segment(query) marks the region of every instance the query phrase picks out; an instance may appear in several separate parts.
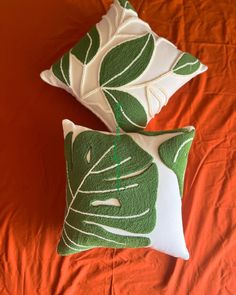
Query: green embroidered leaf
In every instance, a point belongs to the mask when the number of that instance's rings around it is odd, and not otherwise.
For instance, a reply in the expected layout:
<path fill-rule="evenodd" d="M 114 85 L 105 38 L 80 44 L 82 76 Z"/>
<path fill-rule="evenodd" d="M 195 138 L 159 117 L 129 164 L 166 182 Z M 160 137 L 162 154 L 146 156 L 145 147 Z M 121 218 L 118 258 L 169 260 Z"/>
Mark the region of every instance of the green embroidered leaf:
<path fill-rule="evenodd" d="M 145 130 L 138 131 L 138 133 L 144 135 L 149 136 L 153 136 L 167 134 L 182 132 L 185 133 L 189 133 L 189 130 L 185 128 L 180 128 L 171 130 L 159 131 L 143 131 Z"/>
<path fill-rule="evenodd" d="M 159 148 L 159 155 L 161 159 L 167 167 L 174 171 L 178 179 L 179 186 L 180 190 L 180 194 L 182 197 L 183 193 L 183 187 L 185 170 L 186 168 L 189 151 L 193 140 L 195 131 L 193 129 L 192 131 L 175 136 L 161 144 Z"/>
<path fill-rule="evenodd" d="M 118 1 L 122 7 L 127 9 L 131 9 L 135 11 L 133 7 L 130 3 L 129 1 L 125 0 L 118 0 Z"/>
<path fill-rule="evenodd" d="M 156 211 L 155 206 L 157 194 L 158 177 L 156 164 L 153 161 L 152 157 L 136 144 L 131 137 L 125 134 L 119 136 L 102 134 L 94 131 L 86 131 L 79 134 L 72 144 L 72 133 L 68 134 L 65 139 L 65 152 L 67 167 L 67 215 L 66 213 L 62 239 L 59 244 L 58 248 L 59 254 L 67 254 L 85 250 L 94 246 L 119 248 L 130 247 L 144 247 L 150 245 L 150 239 L 144 235 L 149 233 L 154 229 L 156 222 Z M 117 187 L 117 168 L 119 168 L 119 190 Z M 116 144 L 116 158 L 114 158 L 114 152 Z M 89 161 L 87 156 L 90 152 Z"/>
<path fill-rule="evenodd" d="M 144 71 L 147 67 L 151 59 L 154 49 L 154 38 L 150 33 L 135 39 L 124 42 L 110 50 L 103 60 L 100 71 L 100 85 L 103 87 L 118 87 L 126 84 L 134 80 L 140 76 Z"/>
<path fill-rule="evenodd" d="M 134 132 L 145 128 L 147 124 L 147 116 L 145 111 L 143 107 L 135 97 L 128 93 L 116 90 L 110 90 L 112 89 L 103 91 L 112 109 L 116 119 L 117 125 L 125 131 Z M 132 106 L 132 108 L 129 107 Z"/>
<path fill-rule="evenodd" d="M 69 53 L 65 53 L 60 60 L 58 60 L 54 65 L 53 63 L 52 69 L 53 73 L 60 81 L 69 86 L 70 84 L 69 67 Z"/>
<path fill-rule="evenodd" d="M 199 69 L 200 65 L 200 61 L 195 57 L 188 53 L 184 53 L 180 58 L 175 66 L 174 65 L 173 72 L 180 75 L 188 75 L 192 74 Z"/>
<path fill-rule="evenodd" d="M 88 64 L 96 54 L 98 51 L 100 44 L 100 40 L 98 31 L 96 27 L 94 27 L 75 45 L 71 51 L 71 53 L 75 55 L 83 64 Z"/>

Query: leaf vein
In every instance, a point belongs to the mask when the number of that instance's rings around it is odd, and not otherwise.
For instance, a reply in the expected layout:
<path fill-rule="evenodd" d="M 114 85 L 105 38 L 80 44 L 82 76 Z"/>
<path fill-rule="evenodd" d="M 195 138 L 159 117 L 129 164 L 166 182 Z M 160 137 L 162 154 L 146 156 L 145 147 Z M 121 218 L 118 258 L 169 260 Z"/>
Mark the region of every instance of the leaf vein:
<path fill-rule="evenodd" d="M 93 236 L 106 241 L 116 243 L 114 244 L 118 244 L 125 245 L 125 243 L 122 243 L 109 239 L 103 237 L 93 233 L 84 231 L 76 227 L 75 227 L 68 222 L 66 221 L 64 222 L 70 227 L 77 231 L 82 233 L 86 235 Z"/>
<path fill-rule="evenodd" d="M 112 81 L 123 74 L 132 67 L 134 63 L 138 60 L 143 53 L 147 46 L 150 39 L 152 35 L 150 34 L 148 34 L 148 37 L 141 51 L 140 52 L 132 62 L 126 67 L 122 71 L 111 78 L 101 86 L 105 86 Z"/>
<path fill-rule="evenodd" d="M 104 190 L 87 191 L 79 190 L 79 193 L 86 194 L 100 194 L 114 192 L 120 191 L 132 188 L 139 186 L 136 182 L 135 184 L 129 185 L 127 186 L 114 189 Z"/>

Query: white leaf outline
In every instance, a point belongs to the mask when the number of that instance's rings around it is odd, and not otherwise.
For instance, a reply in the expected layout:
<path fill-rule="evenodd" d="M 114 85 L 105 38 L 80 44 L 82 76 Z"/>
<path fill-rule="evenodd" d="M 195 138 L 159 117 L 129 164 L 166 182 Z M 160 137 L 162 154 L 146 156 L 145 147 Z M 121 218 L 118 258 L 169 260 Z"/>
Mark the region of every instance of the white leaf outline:
<path fill-rule="evenodd" d="M 175 72 L 178 71 L 178 70 L 190 65 L 190 66 L 195 64 L 198 63 L 199 63 L 199 65 L 198 69 L 191 74 L 185 74 L 187 75 L 191 75 L 199 69 L 201 65 L 201 63 L 199 59 L 187 52 L 182 52 L 178 57 L 175 62 L 173 66 L 172 67 L 172 72 L 176 75 L 181 75 L 183 74 L 179 74 Z M 175 68 L 178 63 L 184 55 L 189 55 L 196 59 L 194 62 L 188 62 L 177 68 Z"/>
<path fill-rule="evenodd" d="M 99 102 L 91 102 L 83 103 L 82 101 L 100 90 L 104 90 L 100 86 L 84 94 L 84 86 L 85 76 L 87 76 L 87 67 L 84 67 L 81 81 L 79 89 L 79 94 L 75 93 L 75 91 L 70 87 L 73 94 L 76 98 L 82 102 L 82 104 L 87 105 L 89 109 L 93 109 L 89 106 L 95 105 L 101 108 L 105 113 L 109 113 L 113 118 L 115 124 L 116 120 L 114 114 L 110 105 L 106 102 L 106 107 L 102 106 Z M 133 81 L 122 87 L 117 87 L 112 89 L 124 91 L 130 94 L 129 90 L 149 87 L 153 87 L 154 84 L 159 82 L 159 80 L 163 79 L 168 76 L 172 74 L 176 75 L 173 71 L 173 65 L 170 70 L 163 74 L 153 79 L 140 84 L 132 85 Z M 141 23 L 147 27 L 147 32 L 151 30 L 150 26 L 146 23 L 138 18 L 136 14 L 130 17 L 130 21 L 129 19 L 122 23 L 126 10 L 127 9 L 122 9 L 122 14 L 117 29 L 114 33 L 112 37 L 105 45 L 101 47 L 101 42 L 100 43 L 100 50 L 102 50 L 109 45 L 110 42 L 119 35 L 127 36 L 124 34 L 118 34 L 123 28 L 123 26 L 128 25 L 134 21 Z M 170 43 L 169 41 L 163 38 L 158 36 L 154 33 L 153 34 L 156 41 L 156 47 L 159 41 L 162 39 L 166 40 L 166 42 Z M 113 8 L 116 12 L 115 22 L 117 26 L 118 18 L 117 19 L 118 14 L 117 11 L 118 9 L 116 5 L 112 4 Z M 158 105 L 159 110 L 165 105 L 169 98 L 169 95 L 166 95 L 166 101 L 164 104 Z M 146 97 L 146 102 L 147 108 L 150 104 L 150 96 L 149 98 L 146 94 L 144 100 Z M 185 52 L 182 52 L 176 60 L 175 65 L 180 58 Z M 150 111 L 147 110 L 151 118 L 154 117 L 155 114 L 150 115 Z M 95 55 L 90 62 L 93 62 L 97 55 Z M 101 35 L 98 29 L 99 36 L 101 41 Z M 159 85 L 155 85 L 154 88 L 159 88 Z M 103 99 L 107 102 L 105 97 L 103 94 Z M 201 62 L 197 59 L 199 62 L 201 67 Z M 82 67 L 84 66 L 80 63 Z M 158 89 L 161 91 L 163 89 Z M 136 37 L 139 35 L 135 35 Z"/>
<path fill-rule="evenodd" d="M 104 229 L 105 230 L 110 233 L 115 234 L 119 236 L 126 237 L 133 237 L 138 238 L 143 237 L 147 237 L 147 234 L 135 233 L 129 232 L 125 230 L 120 229 L 113 227 L 98 223 L 97 222 L 89 221 L 86 220 L 85 223 L 97 226 Z"/>
<path fill-rule="evenodd" d="M 84 231 L 79 228 L 76 227 L 72 225 L 67 221 L 65 219 L 65 224 L 66 224 L 70 227 L 77 231 L 86 235 L 93 236 L 106 241 L 109 242 L 115 243 L 116 244 L 125 245 L 125 243 L 121 243 L 110 239 L 105 238 L 99 235 L 89 232 Z"/>
<path fill-rule="evenodd" d="M 75 194 L 73 194 L 70 183 L 69 178 L 68 168 L 68 164 L 66 164 L 67 168 L 67 177 L 69 189 L 72 194 L 72 199 L 68 207 L 67 208 L 67 213 L 64 219 L 64 223 L 68 225 L 70 227 L 77 231 L 87 235 L 91 235 L 101 239 L 109 242 L 113 242 L 117 244 L 125 244 L 121 243 L 111 240 L 105 238 L 98 235 L 92 233 L 86 232 L 77 228 L 70 224 L 67 220 L 69 214 L 72 206 L 82 186 L 86 179 L 90 174 L 93 170 L 112 149 L 116 146 L 112 145 L 98 160 L 90 169 L 84 177 L 77 189 Z M 65 230 L 65 225 L 63 228 L 63 233 Z"/>
<path fill-rule="evenodd" d="M 122 36 L 123 37 L 130 38 L 130 40 L 134 39 L 138 36 L 134 34 L 124 34 L 120 33 L 120 31 L 132 23 L 138 22 L 139 23 L 141 22 L 143 25 L 147 27 L 147 32 L 150 32 L 150 28 L 148 24 L 135 16 L 131 16 L 129 17 L 124 21 L 123 21 L 125 17 L 126 13 L 126 9 L 122 8 L 122 13 L 120 18 L 118 21 L 118 11 L 116 5 L 113 4 L 112 6 L 115 10 L 116 18 L 115 17 L 116 28 L 114 32 L 111 32 L 109 28 L 109 35 L 112 34 L 112 36 L 102 47 L 101 44 L 103 43 L 102 38 L 102 36 L 98 27 L 98 24 L 95 26 L 99 35 L 100 42 L 99 43 L 99 48 L 98 50 L 101 54 L 101 51 L 105 50 L 115 38 Z M 84 82 L 86 78 L 88 65 L 89 65 L 95 61 L 97 53 L 90 61 L 88 64 L 84 64 L 80 63 L 82 68 L 82 77 L 80 83 L 80 100 L 84 100 L 88 97 L 102 88 L 101 86 L 91 91 L 90 91 L 89 95 L 85 94 L 84 93 L 83 88 L 84 90 Z M 109 17 L 106 15 L 102 18 L 108 22 Z M 111 113 L 113 113 L 110 106 L 109 104 L 110 112 Z M 97 102 L 92 104 L 97 105 Z M 143 33 L 140 37 L 144 35 Z M 123 43 L 122 41 L 120 44 Z"/>
<path fill-rule="evenodd" d="M 134 215 L 120 216 L 105 215 L 101 214 L 94 214 L 87 212 L 79 210 L 77 210 L 73 208 L 71 208 L 71 210 L 78 213 L 83 215 L 99 217 L 113 219 L 131 219 L 140 217 L 146 215 L 150 210 L 149 208 L 142 212 L 142 213 Z"/>
<path fill-rule="evenodd" d="M 99 170 L 94 170 L 97 166 L 106 156 L 109 153 L 114 149 L 115 145 L 111 145 L 103 154 L 89 170 L 84 177 L 81 182 L 78 186 L 76 193 L 73 193 L 70 183 L 69 173 L 68 169 L 68 165 L 66 161 L 67 185 L 71 194 L 72 198 L 70 202 L 69 206 L 67 206 L 67 211 L 66 215 L 64 219 L 64 223 L 62 235 L 62 239 L 66 246 L 68 246 L 71 250 L 76 251 L 83 250 L 81 249 L 76 249 L 71 246 L 70 248 L 63 237 L 64 233 L 69 241 L 72 241 L 66 232 L 66 225 L 70 227 L 77 231 L 82 233 L 86 235 L 91 235 L 103 240 L 113 243 L 121 245 L 126 245 L 125 243 L 121 243 L 113 240 L 105 238 L 102 236 L 85 231 L 71 224 L 67 219 L 70 211 L 77 212 L 86 215 L 91 215 L 88 213 L 74 209 L 72 206 L 79 192 L 80 193 L 88 193 L 88 194 L 112 192 L 119 190 L 123 190 L 136 187 L 139 185 L 136 183 L 132 184 L 125 187 L 102 191 L 82 191 L 81 188 L 87 177 L 91 174 L 99 174 L 110 170 L 114 168 L 127 162 L 133 158 L 130 156 L 116 164 Z M 146 215 L 150 210 L 150 208 L 147 209 L 139 214 L 127 216 L 113 216 L 112 219 L 128 219 L 137 218 Z M 134 173 L 130 173 L 128 176 L 132 177 L 136 175 L 140 175 L 141 173 L 146 171 L 153 165 L 153 161 L 144 168 L 139 170 Z M 107 218 L 111 217 L 107 215 L 90 214 L 93 216 L 97 216 Z M 137 237 L 148 236 L 145 234 L 135 234 L 134 232 L 133 236 Z M 87 247 L 87 246 L 75 243 L 75 241 L 72 243 L 78 247 Z M 93 246 L 92 248 L 97 246 Z"/>
<path fill-rule="evenodd" d="M 91 170 L 91 174 L 99 174 L 103 172 L 108 171 L 112 169 L 118 167 L 116 166 L 121 165 L 132 159 L 131 156 L 123 160 L 118 164 L 118 163 L 115 164 L 100 170 L 92 171 Z"/>
<path fill-rule="evenodd" d="M 188 66 L 191 66 L 196 64 L 200 62 L 199 61 L 197 58 L 194 62 L 189 62 L 185 64 L 182 64 L 184 65 L 177 67 L 179 68 L 175 68 L 173 72 L 175 73 L 179 70 Z"/>
<path fill-rule="evenodd" d="M 89 170 L 79 185 L 75 193 L 74 194 L 71 188 L 71 186 L 69 180 L 68 165 L 66 162 L 67 170 L 66 168 L 67 174 L 68 183 L 69 189 L 70 191 L 72 196 L 72 200 L 69 205 L 68 207 L 68 211 L 65 218 L 66 219 L 69 214 L 70 209 L 78 193 L 86 179 L 90 174 L 93 170 L 112 149 L 116 146 L 112 145 L 98 160 Z"/>
<path fill-rule="evenodd" d="M 120 45 L 127 42 L 134 40 L 139 39 L 147 35 L 148 35 L 148 37 L 142 49 L 139 53 L 129 65 L 118 74 L 117 74 L 109 79 L 109 80 L 104 83 L 106 84 L 103 84 L 102 83 L 101 88 L 106 89 L 106 85 L 115 79 L 123 74 L 132 67 L 135 62 L 141 57 L 148 44 L 151 37 L 153 38 L 152 34 L 149 33 L 149 34 L 142 35 L 138 38 L 136 38 L 129 40 L 125 42 L 120 43 Z M 107 55 L 102 59 L 101 64 L 103 63 L 104 59 Z M 113 49 L 113 48 L 107 53 L 108 55 Z M 111 87 L 115 89 L 118 87 Z M 142 73 L 139 77 L 144 74 Z M 134 82 L 132 81 L 137 80 L 135 79 L 131 81 Z M 116 47 L 119 46 L 118 44 Z M 126 85 L 129 84 L 128 82 Z M 100 68 L 101 71 L 101 66 Z M 154 42 L 154 39 L 153 40 Z M 153 53 L 152 54 L 153 56 Z M 149 62 L 150 64 L 150 61 Z"/>
<path fill-rule="evenodd" d="M 115 103 L 119 105 L 120 109 L 121 112 L 126 119 L 128 121 L 134 126 L 138 127 L 139 128 L 144 129 L 146 126 L 147 125 L 143 126 L 138 124 L 132 121 L 126 114 L 123 108 L 118 102 L 114 96 L 113 94 L 112 94 L 108 91 L 104 89 L 104 92 L 108 93 L 114 101 Z"/>
<path fill-rule="evenodd" d="M 70 82 L 69 84 L 70 79 L 69 77 L 69 81 L 68 81 L 63 69 L 63 61 L 65 57 L 65 55 L 63 55 L 63 56 L 60 60 L 60 69 L 63 77 L 66 82 L 67 86 L 70 87 Z"/>
<path fill-rule="evenodd" d="M 102 194 L 112 192 L 114 192 L 126 190 L 132 188 L 134 188 L 140 186 L 137 183 L 123 187 L 115 188 L 116 189 L 103 190 L 87 191 L 79 190 L 78 193 L 85 194 Z"/>
<path fill-rule="evenodd" d="M 84 248 L 91 248 L 91 247 L 76 243 L 69 237 L 67 232 L 65 228 L 62 234 L 62 237 L 63 241 L 67 247 L 68 247 L 73 250 L 78 251 L 82 249 L 76 249 L 67 244 L 63 235 L 65 234 L 66 238 L 74 245 L 77 247 Z"/>
<path fill-rule="evenodd" d="M 77 44 L 69 50 L 69 55 L 71 55 L 75 56 L 76 60 L 82 65 L 86 65 L 92 61 L 95 57 L 97 53 L 99 50 L 101 41 L 100 39 L 100 35 L 96 25 L 90 30 L 90 31 L 86 33 L 86 34 L 79 42 L 83 39 L 87 37 L 88 37 L 89 41 L 89 44 L 86 52 L 85 57 L 83 62 L 77 57 L 75 53 L 72 52 Z M 88 63 L 88 58 L 93 45 L 93 36 L 91 36 L 92 30 L 94 30 L 95 28 L 95 33 L 98 34 L 99 40 L 99 45 L 96 53 L 92 58 Z M 96 39 L 96 36 L 95 37 Z"/>
<path fill-rule="evenodd" d="M 176 163 L 177 160 L 180 152 L 186 144 L 187 144 L 192 141 L 193 141 L 193 137 L 191 138 L 190 138 L 186 140 L 181 144 L 176 153 L 174 158 L 173 163 Z"/>
<path fill-rule="evenodd" d="M 120 18 L 118 21 L 118 13 L 116 5 L 113 4 L 113 8 L 115 9 L 116 13 L 116 18 L 115 20 L 117 27 L 111 38 L 101 47 L 102 41 L 101 34 L 96 24 L 97 31 L 99 35 L 100 41 L 100 45 L 98 50 L 103 51 L 116 37 L 123 36 L 129 38 L 128 40 L 125 40 L 125 42 L 133 40 L 143 36 L 149 34 L 149 39 L 151 34 L 155 41 L 155 36 L 151 32 L 149 25 L 145 22 L 141 20 L 136 16 L 132 16 L 128 17 L 124 22 L 125 12 L 126 14 L 126 9 L 122 9 L 122 13 Z M 87 74 L 87 63 L 83 64 L 77 59 L 80 63 L 82 67 L 82 75 L 80 85 L 80 100 L 84 100 L 99 90 L 102 90 L 101 95 L 104 89 L 107 90 L 111 89 L 116 90 L 120 90 L 126 92 L 130 90 L 144 87 L 148 87 L 150 83 L 154 83 L 158 80 L 164 78 L 164 76 L 169 75 L 172 71 L 168 72 L 154 80 L 148 81 L 144 83 L 133 85 L 129 84 L 133 83 L 136 79 L 130 82 L 123 86 L 117 87 L 105 87 L 100 86 L 84 94 L 84 82 L 86 78 Z M 147 27 L 147 34 L 138 35 L 120 34 L 119 32 L 124 28 L 134 22 L 141 23 Z M 109 110 L 107 110 L 100 106 L 100 104 L 96 102 L 92 103 L 90 101 L 89 105 L 98 105 L 104 112 L 113 114 L 114 119 L 116 120 L 110 104 L 107 104 Z M 86 54 L 86 63 L 89 52 L 92 45 L 92 39 L 88 32 L 87 34 L 90 39 L 90 46 Z M 137 125 L 139 126 L 133 125 L 142 129 L 146 127 L 146 126 Z M 96 54 L 91 60 L 89 64 L 93 62 L 96 58 Z M 137 79 L 138 79 L 145 73 L 148 68 L 148 65 L 146 69 Z M 147 105 L 149 105 L 149 97 L 146 97 Z M 154 46 L 152 57 L 154 56 L 155 48 L 156 46 Z M 108 24 L 108 18 L 106 14 L 103 18 L 107 19 Z M 113 47 L 116 47 L 124 42 L 120 42 L 120 43 Z M 154 42 L 157 46 L 158 40 L 162 38 L 158 38 L 157 42 Z M 151 65 L 151 59 L 149 63 Z M 112 47 L 110 50 L 114 49 Z M 121 72 L 118 76 L 122 74 Z"/>

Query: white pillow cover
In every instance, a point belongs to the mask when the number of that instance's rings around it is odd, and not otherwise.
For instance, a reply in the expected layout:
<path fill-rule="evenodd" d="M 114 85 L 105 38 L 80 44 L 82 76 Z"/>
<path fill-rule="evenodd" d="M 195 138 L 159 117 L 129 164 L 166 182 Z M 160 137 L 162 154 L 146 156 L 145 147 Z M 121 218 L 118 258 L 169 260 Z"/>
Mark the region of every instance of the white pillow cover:
<path fill-rule="evenodd" d="M 95 131 L 81 126 L 75 125 L 70 120 L 64 120 L 63 125 L 65 141 L 65 152 L 67 172 L 67 187 L 66 210 L 62 235 L 58 247 L 58 253 L 63 256 L 98 247 L 129 248 L 150 247 L 168 254 L 185 259 L 189 259 L 189 254 L 185 244 L 182 222 L 181 210 L 184 175 L 189 152 L 195 132 L 193 126 L 175 130 L 155 132 L 128 133 L 119 135 L 106 132 Z"/>
<path fill-rule="evenodd" d="M 174 92 L 195 76 L 207 70 L 206 66 L 193 56 L 179 50 L 169 41 L 155 34 L 147 23 L 141 20 L 128 1 L 120 0 L 115 0 L 108 12 L 96 26 L 91 29 L 77 44 L 49 69 L 41 72 L 41 78 L 51 85 L 62 88 L 72 94 L 76 99 L 93 112 L 106 124 L 110 131 L 115 131 L 117 124 L 124 131 L 137 131 L 145 128 L 151 118 L 162 109 Z"/>

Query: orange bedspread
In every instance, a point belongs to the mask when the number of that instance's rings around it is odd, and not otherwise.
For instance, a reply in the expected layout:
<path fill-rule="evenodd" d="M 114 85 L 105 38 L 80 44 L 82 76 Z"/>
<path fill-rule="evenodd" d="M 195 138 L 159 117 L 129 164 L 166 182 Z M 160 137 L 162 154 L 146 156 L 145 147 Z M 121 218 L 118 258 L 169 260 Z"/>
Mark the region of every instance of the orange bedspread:
<path fill-rule="evenodd" d="M 192 148 L 187 171 L 183 204 L 183 215 L 186 239 L 192 258 L 186 262 L 149 249 L 127 250 L 98 249 L 67 257 L 59 257 L 55 250 L 62 226 L 65 203 L 65 168 L 61 122 L 63 118 L 71 119 L 76 123 L 96 129 L 105 130 L 105 126 L 91 113 L 64 91 L 50 86 L 40 80 L 39 75 L 40 71 L 49 67 L 51 63 L 78 40 L 92 25 L 98 21 L 108 8 L 111 0 L 9 0 L 0 2 L 0 29 L 1 43 L 0 66 L 1 100 L 0 115 L 1 129 L 0 162 L 1 171 L 0 184 L 0 295 L 60 295 L 147 295 L 236 295 L 236 124 L 236 0 L 130 0 L 141 16 L 158 34 L 169 39 L 181 48 L 199 57 L 209 67 L 209 71 L 194 79 L 173 96 L 168 105 L 149 125 L 150 130 L 174 128 L 193 124 L 198 131 Z"/>

